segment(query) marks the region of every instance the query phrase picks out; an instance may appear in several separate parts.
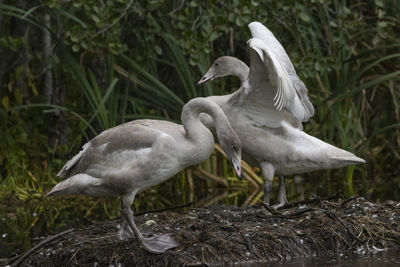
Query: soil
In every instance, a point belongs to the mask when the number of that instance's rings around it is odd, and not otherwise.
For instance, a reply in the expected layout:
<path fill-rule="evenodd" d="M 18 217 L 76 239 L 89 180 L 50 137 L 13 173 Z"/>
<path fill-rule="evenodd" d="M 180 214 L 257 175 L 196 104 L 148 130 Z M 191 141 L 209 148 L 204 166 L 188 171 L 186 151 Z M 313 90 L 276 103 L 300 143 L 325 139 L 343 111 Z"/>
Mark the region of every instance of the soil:
<path fill-rule="evenodd" d="M 26 266 L 122 266 L 159 266 L 203 266 L 243 264 L 288 260 L 309 257 L 322 257 L 357 251 L 379 250 L 389 248 L 400 248 L 400 203 L 389 201 L 381 203 L 373 203 L 359 197 L 346 200 L 312 200 L 303 205 L 289 205 L 272 214 L 262 206 L 249 206 L 243 209 L 233 206 L 217 206 L 206 208 L 189 208 L 185 211 L 168 211 L 157 213 L 149 213 L 135 217 L 136 223 L 143 232 L 160 233 L 170 233 L 179 242 L 180 246 L 161 255 L 154 255 L 143 250 L 135 239 L 128 241 L 119 241 L 116 235 L 119 221 L 109 221 L 98 223 L 79 229 L 74 229 L 52 237 L 43 238 L 36 247 L 15 259 L 8 259 L 7 264 Z"/>

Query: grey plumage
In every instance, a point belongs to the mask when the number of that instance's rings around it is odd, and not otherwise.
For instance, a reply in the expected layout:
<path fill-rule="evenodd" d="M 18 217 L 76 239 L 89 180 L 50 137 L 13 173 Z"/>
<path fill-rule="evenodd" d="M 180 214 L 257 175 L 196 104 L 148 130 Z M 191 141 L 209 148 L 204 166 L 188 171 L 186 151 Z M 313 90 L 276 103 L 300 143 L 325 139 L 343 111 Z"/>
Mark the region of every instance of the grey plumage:
<path fill-rule="evenodd" d="M 212 117 L 215 122 L 216 133 L 222 148 L 233 163 L 236 173 L 240 177 L 241 145 L 240 140 L 233 130 L 222 110 L 214 103 L 203 98 L 196 98 L 188 102 L 183 108 L 181 117 L 183 125 L 179 125 L 168 121 L 150 120 L 135 120 L 107 130 L 103 132 L 84 145 L 82 150 L 66 164 L 59 173 L 59 177 L 68 178 L 56 185 L 46 196 L 79 194 L 101 196 L 121 196 L 124 218 L 119 233 L 120 239 L 124 239 L 134 234 L 143 247 L 151 253 L 161 253 L 178 245 L 174 239 L 168 235 L 144 237 L 134 223 L 133 214 L 130 207 L 137 193 L 157 184 L 162 183 L 181 170 L 188 166 L 200 163 L 208 158 L 212 152 L 214 144 L 214 140 L 210 131 L 200 122 L 199 114 L 203 112 Z"/>
<path fill-rule="evenodd" d="M 291 62 L 282 46 L 268 29 L 260 23 L 254 22 L 249 25 L 253 38 L 249 40 L 250 61 L 250 68 L 237 58 L 226 56 L 216 59 L 208 71 L 199 82 L 200 84 L 210 80 L 228 75 L 237 75 L 241 81 L 241 86 L 234 94 L 219 96 L 213 96 L 206 98 L 216 103 L 222 108 L 242 142 L 243 157 L 248 160 L 260 166 L 265 179 L 264 189 L 265 193 L 264 202 L 269 203 L 273 175 L 289 175 L 324 169 L 339 168 L 358 163 L 364 163 L 365 161 L 349 152 L 326 143 L 302 131 L 302 121 L 308 120 L 314 113 L 314 109 L 307 95 L 307 89 L 297 75 Z M 280 187 L 279 199 L 280 203 L 273 207 L 277 208 L 286 202 L 285 187 L 283 183 Z M 208 126 L 212 125 L 212 118 L 203 114 L 202 119 Z M 284 178 L 279 180 L 284 183 Z"/>

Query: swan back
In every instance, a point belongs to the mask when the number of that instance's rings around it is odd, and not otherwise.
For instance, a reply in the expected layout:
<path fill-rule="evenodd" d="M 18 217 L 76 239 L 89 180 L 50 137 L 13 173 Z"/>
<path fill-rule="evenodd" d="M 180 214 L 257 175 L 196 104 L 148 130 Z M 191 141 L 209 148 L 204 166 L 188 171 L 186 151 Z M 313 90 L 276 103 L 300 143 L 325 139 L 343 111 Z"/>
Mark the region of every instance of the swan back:
<path fill-rule="evenodd" d="M 85 194 L 102 196 L 107 195 L 122 195 L 132 192 L 141 191 L 164 181 L 181 170 L 188 166 L 200 163 L 209 157 L 213 149 L 214 141 L 211 133 L 200 121 L 199 116 L 201 112 L 208 113 L 216 123 L 215 127 L 222 148 L 232 161 L 236 172 L 240 176 L 241 146 L 240 140 L 234 131 L 225 115 L 219 106 L 204 99 L 193 99 L 184 106 L 182 113 L 183 126 L 168 121 L 148 120 L 136 120 L 109 129 L 103 132 L 84 145 L 81 151 L 69 161 L 65 165 L 59 173 L 60 177 L 67 179 L 54 187 L 47 195 Z"/>

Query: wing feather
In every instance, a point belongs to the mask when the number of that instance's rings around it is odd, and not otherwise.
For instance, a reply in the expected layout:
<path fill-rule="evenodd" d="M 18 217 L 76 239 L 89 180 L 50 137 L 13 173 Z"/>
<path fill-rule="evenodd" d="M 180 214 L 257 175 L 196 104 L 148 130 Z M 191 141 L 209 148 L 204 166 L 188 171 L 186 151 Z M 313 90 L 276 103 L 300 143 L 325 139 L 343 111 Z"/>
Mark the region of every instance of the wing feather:
<path fill-rule="evenodd" d="M 249 94 L 254 94 L 258 95 L 258 98 L 264 100 L 268 106 L 273 106 L 276 110 L 280 111 L 284 108 L 287 108 L 294 100 L 296 93 L 292 83 L 286 70 L 282 65 L 272 50 L 260 39 L 256 38 L 252 38 L 248 42 L 250 50 L 250 55 L 251 65 L 249 77 L 249 83 L 251 91 Z M 266 92 L 267 89 L 270 92 Z"/>
<path fill-rule="evenodd" d="M 82 173 L 91 172 L 95 177 L 99 176 L 98 171 L 104 166 L 112 165 L 113 168 L 119 168 L 130 159 L 132 160 L 138 157 L 144 156 L 150 152 L 152 146 L 159 137 L 167 135 L 161 131 L 147 126 L 136 121 L 132 121 L 109 129 L 104 131 L 83 146 L 82 150 L 64 165 L 64 166 L 58 174 L 59 177 L 66 178 L 78 173 Z M 118 152 L 121 157 L 120 161 L 116 156 L 114 160 L 109 159 L 114 152 Z"/>
<path fill-rule="evenodd" d="M 287 97 L 291 99 L 298 98 L 299 101 L 294 101 L 290 102 L 287 98 L 282 101 L 278 101 L 279 105 L 277 106 L 278 110 L 285 107 L 297 118 L 302 121 L 308 121 L 309 118 L 313 116 L 315 111 L 313 106 L 308 97 L 308 90 L 297 74 L 291 61 L 284 48 L 269 29 L 259 22 L 253 22 L 248 25 L 253 37 L 262 40 L 265 44 L 278 60 L 272 59 L 275 65 L 278 61 L 281 66 L 276 69 L 279 73 L 279 68 L 282 67 L 286 70 L 288 77 L 284 76 L 279 76 L 291 81 L 292 85 L 296 90 L 290 92 L 285 92 Z M 287 81 L 281 81 L 284 83 L 277 89 L 279 90 L 286 87 L 285 82 Z M 281 91 L 277 96 L 282 97 Z M 295 96 L 291 94 L 295 92 Z"/>

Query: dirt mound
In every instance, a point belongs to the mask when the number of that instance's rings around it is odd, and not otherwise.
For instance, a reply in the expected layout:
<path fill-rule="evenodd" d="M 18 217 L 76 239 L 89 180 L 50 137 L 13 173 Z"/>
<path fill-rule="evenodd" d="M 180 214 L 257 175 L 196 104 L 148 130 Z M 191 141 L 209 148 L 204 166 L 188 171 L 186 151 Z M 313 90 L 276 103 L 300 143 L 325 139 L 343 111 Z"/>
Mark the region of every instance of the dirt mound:
<path fill-rule="evenodd" d="M 211 265 L 251 262 L 264 262 L 314 256 L 319 257 L 354 251 L 400 247 L 400 203 L 389 201 L 382 203 L 372 203 L 362 198 L 354 198 L 343 201 L 314 200 L 305 205 L 299 205 L 288 207 L 272 215 L 261 206 L 252 206 L 242 209 L 232 206 L 216 206 L 208 208 L 193 208 L 185 211 L 154 213 L 137 216 L 136 223 L 143 232 L 162 233 L 171 233 L 180 244 L 178 248 L 170 250 L 161 255 L 153 255 L 141 249 L 136 240 L 120 241 L 116 238 L 118 221 L 108 221 L 63 233 L 43 240 L 23 258 L 9 259 L 8 264 L 18 264 L 22 266 L 53 266 L 57 265 L 106 266 L 122 264 L 124 266 L 166 265 L 175 266 L 179 265 L 194 266 L 206 264 Z"/>

